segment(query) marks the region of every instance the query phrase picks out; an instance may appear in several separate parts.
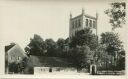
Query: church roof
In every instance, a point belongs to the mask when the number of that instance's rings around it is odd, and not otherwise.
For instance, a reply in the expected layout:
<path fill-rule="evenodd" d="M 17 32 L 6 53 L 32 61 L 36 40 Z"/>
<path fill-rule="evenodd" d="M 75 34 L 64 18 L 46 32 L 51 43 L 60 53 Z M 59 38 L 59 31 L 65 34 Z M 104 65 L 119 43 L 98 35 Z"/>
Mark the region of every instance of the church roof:
<path fill-rule="evenodd" d="M 90 16 L 92 15 L 84 14 L 84 16 L 88 18 L 95 19 L 96 21 L 96 17 Z M 79 15 L 72 18 L 73 19 L 75 19 L 82 16 L 82 14 Z"/>

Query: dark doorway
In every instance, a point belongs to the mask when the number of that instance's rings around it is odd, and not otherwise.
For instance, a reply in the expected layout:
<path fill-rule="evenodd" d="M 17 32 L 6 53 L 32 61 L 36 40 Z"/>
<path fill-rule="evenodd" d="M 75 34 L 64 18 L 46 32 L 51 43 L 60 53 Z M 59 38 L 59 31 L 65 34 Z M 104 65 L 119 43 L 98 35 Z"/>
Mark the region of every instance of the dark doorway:
<path fill-rule="evenodd" d="M 49 72 L 52 72 L 52 68 L 51 69 L 50 67 Z"/>
<path fill-rule="evenodd" d="M 92 75 L 95 75 L 95 66 L 92 66 Z"/>

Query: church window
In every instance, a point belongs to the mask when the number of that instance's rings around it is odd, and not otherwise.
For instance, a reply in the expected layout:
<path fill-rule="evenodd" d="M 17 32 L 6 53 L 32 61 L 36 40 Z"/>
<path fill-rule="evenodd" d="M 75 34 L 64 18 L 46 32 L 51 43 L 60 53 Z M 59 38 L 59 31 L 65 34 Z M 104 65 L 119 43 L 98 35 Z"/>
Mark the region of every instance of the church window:
<path fill-rule="evenodd" d="M 79 20 L 77 20 L 77 27 L 79 27 Z"/>
<path fill-rule="evenodd" d="M 90 27 L 92 27 L 92 20 L 90 20 L 90 24 L 89 22 Z"/>
<path fill-rule="evenodd" d="M 81 27 L 81 20 L 79 18 L 78 22 L 79 20 L 79 27 Z"/>
<path fill-rule="evenodd" d="M 77 19 L 75 22 L 75 29 L 77 26 Z"/>
<path fill-rule="evenodd" d="M 88 28 L 88 19 L 86 19 L 86 25 Z"/>
<path fill-rule="evenodd" d="M 75 26 L 75 22 L 73 20 L 73 29 Z"/>
<path fill-rule="evenodd" d="M 97 22 L 93 21 L 93 28 L 96 28 L 96 23 Z"/>
<path fill-rule="evenodd" d="M 74 28 L 74 22 L 72 22 L 72 28 Z"/>

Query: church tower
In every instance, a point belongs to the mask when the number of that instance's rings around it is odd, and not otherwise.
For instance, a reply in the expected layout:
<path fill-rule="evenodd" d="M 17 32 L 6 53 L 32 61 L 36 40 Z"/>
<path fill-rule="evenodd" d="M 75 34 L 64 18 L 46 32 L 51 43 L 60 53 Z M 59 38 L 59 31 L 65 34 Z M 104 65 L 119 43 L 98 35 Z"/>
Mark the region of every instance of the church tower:
<path fill-rule="evenodd" d="M 85 28 L 91 28 L 92 32 L 97 35 L 97 25 L 98 15 L 96 12 L 96 17 L 91 16 L 87 14 L 85 14 L 85 10 L 83 9 L 82 8 L 82 13 L 80 15 L 73 17 L 72 16 L 71 12 L 70 14 L 69 27 L 69 36 L 70 40 L 73 36 L 75 36 L 76 33 L 81 30 Z"/>

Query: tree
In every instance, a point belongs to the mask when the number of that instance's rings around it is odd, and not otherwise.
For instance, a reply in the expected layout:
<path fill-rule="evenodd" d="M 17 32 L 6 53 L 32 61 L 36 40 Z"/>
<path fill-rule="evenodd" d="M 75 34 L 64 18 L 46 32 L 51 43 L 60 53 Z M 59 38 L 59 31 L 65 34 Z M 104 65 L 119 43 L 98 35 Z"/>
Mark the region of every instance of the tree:
<path fill-rule="evenodd" d="M 59 57 L 64 57 L 66 54 L 66 52 L 64 52 L 65 43 L 65 39 L 61 38 L 59 38 L 56 43 L 57 45 L 57 51 L 56 52 Z"/>
<path fill-rule="evenodd" d="M 63 38 L 59 38 L 56 43 L 57 43 L 58 48 L 63 49 L 64 48 L 65 40 Z"/>
<path fill-rule="evenodd" d="M 120 59 L 119 56 L 122 50 L 124 50 L 123 47 L 122 42 L 119 38 L 118 34 L 117 33 L 109 32 L 104 32 L 106 33 L 102 33 L 101 36 L 101 44 L 105 46 L 105 50 L 107 53 L 107 54 L 112 56 L 113 57 L 112 60 L 113 62 L 112 63 L 114 66 L 114 71 L 116 67 L 118 62 L 118 59 Z M 123 62 L 125 62 L 124 60 Z"/>
<path fill-rule="evenodd" d="M 14 62 L 10 63 L 9 64 L 9 72 L 18 73 L 18 64 Z"/>
<path fill-rule="evenodd" d="M 107 32 L 105 33 L 104 33 L 100 36 L 102 37 L 101 39 L 101 43 L 105 45 L 106 47 L 106 52 L 110 55 L 114 57 L 113 59 L 114 63 L 114 71 L 116 67 L 116 69 L 124 69 L 125 67 L 125 50 L 123 56 L 119 55 L 122 53 L 120 52 L 124 50 L 123 48 L 122 41 L 119 40 L 119 35 L 116 33 L 111 32 Z M 123 26 L 123 23 L 124 25 L 126 21 L 125 19 L 126 13 L 125 9 L 126 11 L 126 3 L 124 2 L 115 2 L 110 4 L 111 6 L 111 8 L 110 8 L 105 11 L 105 15 L 106 13 L 110 18 L 110 23 L 112 26 L 112 30 L 116 30 L 114 29 L 119 28 Z M 119 65 L 122 64 L 122 67 Z"/>
<path fill-rule="evenodd" d="M 91 52 L 89 47 L 85 45 L 81 46 L 78 46 L 74 48 L 73 47 L 71 51 L 71 48 L 69 54 L 70 54 L 69 56 L 70 62 L 71 60 L 73 64 L 77 69 L 81 70 L 83 68 L 89 68 L 89 66 L 91 62 L 93 55 L 93 53 Z"/>
<path fill-rule="evenodd" d="M 56 56 L 56 50 L 57 46 L 55 41 L 52 39 L 46 39 L 45 41 L 47 52 L 47 56 Z"/>
<path fill-rule="evenodd" d="M 106 45 L 104 44 L 98 44 L 97 51 L 95 53 L 97 56 L 97 60 L 96 61 L 98 69 L 99 70 L 112 70 L 112 64 L 111 66 L 112 60 L 112 55 L 109 55 L 107 51 L 106 50 Z"/>
<path fill-rule="evenodd" d="M 29 59 L 26 57 L 25 56 L 22 60 L 21 64 L 22 66 L 21 70 L 23 71 L 26 67 L 27 68 L 28 63 Z"/>
<path fill-rule="evenodd" d="M 90 28 L 86 28 L 83 30 L 81 30 L 77 32 L 75 36 L 71 39 L 70 47 L 76 47 L 77 45 L 79 46 L 88 45 L 86 46 L 90 47 L 91 50 L 95 50 L 97 46 L 97 36 L 91 32 L 93 31 L 90 30 Z"/>
<path fill-rule="evenodd" d="M 120 52 L 121 49 L 122 51 L 122 45 L 123 47 L 122 42 L 119 38 L 118 34 L 117 33 L 109 32 L 104 32 L 106 33 L 102 33 L 101 36 L 101 44 L 104 44 L 106 46 L 106 50 L 108 53 L 109 54 L 113 55 L 113 56 L 117 53 L 115 52 Z"/>
<path fill-rule="evenodd" d="M 116 28 L 122 27 L 123 24 L 125 24 L 125 20 L 126 12 L 125 13 L 126 7 L 126 3 L 124 2 L 115 2 L 110 4 L 111 6 L 111 8 L 106 10 L 105 13 L 106 14 L 110 17 L 110 22 L 113 27 L 111 28 L 114 30 Z"/>
<path fill-rule="evenodd" d="M 44 41 L 43 40 L 39 35 L 35 34 L 34 33 L 34 37 L 30 39 L 30 43 L 28 45 L 25 49 L 26 52 L 31 55 L 44 55 L 46 53 L 44 51 L 46 47 Z"/>

